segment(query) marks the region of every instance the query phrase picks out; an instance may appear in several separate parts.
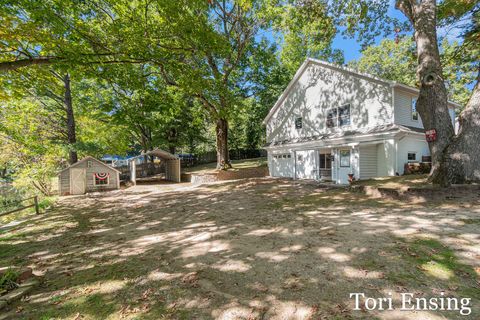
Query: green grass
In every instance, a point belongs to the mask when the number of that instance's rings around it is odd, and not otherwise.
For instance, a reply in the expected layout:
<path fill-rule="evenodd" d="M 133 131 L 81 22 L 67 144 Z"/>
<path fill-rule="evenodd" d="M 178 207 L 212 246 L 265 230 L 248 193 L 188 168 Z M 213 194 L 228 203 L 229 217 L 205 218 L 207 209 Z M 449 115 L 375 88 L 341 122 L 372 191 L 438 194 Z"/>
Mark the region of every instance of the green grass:
<path fill-rule="evenodd" d="M 19 275 L 19 273 L 15 270 L 10 268 L 6 270 L 6 272 L 1 276 L 0 277 L 0 292 L 4 290 L 10 290 L 16 288 L 17 286 L 16 282 Z"/>
<path fill-rule="evenodd" d="M 458 288 L 458 293 L 477 299 L 480 298 L 480 293 L 479 289 L 471 290 L 477 286 L 477 276 L 475 271 L 472 267 L 459 262 L 453 250 L 434 239 L 418 239 L 412 242 L 407 242 L 400 246 L 402 257 L 402 262 L 407 262 L 408 266 L 400 271 L 387 273 L 387 279 L 398 285 L 409 286 L 415 286 L 421 284 L 428 285 L 434 283 L 440 284 L 446 288 Z"/>
<path fill-rule="evenodd" d="M 356 181 L 355 185 L 369 186 L 373 186 L 381 188 L 392 188 L 397 189 L 413 187 L 421 188 L 424 187 L 432 187 L 432 184 L 427 182 L 428 175 L 423 174 L 421 175 L 410 175 L 390 177 L 382 177 L 365 180 Z"/>
<path fill-rule="evenodd" d="M 0 217 L 0 224 L 6 224 L 12 221 L 19 220 L 27 219 L 32 216 L 35 212 L 35 207 L 31 207 L 20 211 Z M 57 197 L 54 196 L 48 197 L 39 196 L 38 206 L 41 213 L 45 213 L 47 210 L 51 209 L 57 200 Z M 33 204 L 33 199 L 23 202 L 19 202 L 14 206 L 9 207 L 4 210 L 5 212 L 8 210 L 12 210 L 21 206 L 29 205 Z"/>
<path fill-rule="evenodd" d="M 236 160 L 232 160 L 232 170 L 260 167 L 267 165 L 267 158 L 252 158 L 254 159 Z M 190 168 L 186 168 L 183 170 L 187 173 L 205 173 L 214 172 L 216 169 L 216 162 L 205 164 L 195 166 Z"/>

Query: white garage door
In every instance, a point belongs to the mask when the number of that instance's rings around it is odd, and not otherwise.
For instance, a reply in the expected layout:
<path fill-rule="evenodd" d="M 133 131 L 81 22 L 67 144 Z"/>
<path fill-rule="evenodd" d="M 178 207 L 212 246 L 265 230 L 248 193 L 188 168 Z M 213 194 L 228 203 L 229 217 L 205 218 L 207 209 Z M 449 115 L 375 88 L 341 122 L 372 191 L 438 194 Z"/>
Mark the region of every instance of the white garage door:
<path fill-rule="evenodd" d="M 293 159 L 290 153 L 286 153 L 282 154 L 274 154 L 272 157 L 273 168 L 272 169 L 273 176 L 278 177 L 293 177 Z"/>

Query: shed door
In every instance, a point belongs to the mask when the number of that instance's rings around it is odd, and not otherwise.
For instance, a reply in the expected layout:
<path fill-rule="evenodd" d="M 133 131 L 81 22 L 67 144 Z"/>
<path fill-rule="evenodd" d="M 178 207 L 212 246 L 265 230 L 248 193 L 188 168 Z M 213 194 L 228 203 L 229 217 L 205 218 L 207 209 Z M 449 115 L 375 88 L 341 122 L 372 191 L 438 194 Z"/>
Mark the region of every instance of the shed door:
<path fill-rule="evenodd" d="M 85 188 L 86 186 L 86 173 L 84 168 L 71 168 L 70 171 L 70 176 L 71 194 L 76 195 L 80 194 L 84 194 L 86 190 Z"/>

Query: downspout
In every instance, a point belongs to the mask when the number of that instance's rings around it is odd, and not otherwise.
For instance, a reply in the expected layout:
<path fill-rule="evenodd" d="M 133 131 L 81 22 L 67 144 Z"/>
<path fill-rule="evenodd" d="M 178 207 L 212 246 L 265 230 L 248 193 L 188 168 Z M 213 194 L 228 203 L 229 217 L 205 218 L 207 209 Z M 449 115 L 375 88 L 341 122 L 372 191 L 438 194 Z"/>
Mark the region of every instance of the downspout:
<path fill-rule="evenodd" d="M 395 89 L 394 84 L 391 84 L 392 94 L 392 124 L 395 124 Z"/>
<path fill-rule="evenodd" d="M 296 170 L 297 158 L 296 151 L 293 151 L 294 161 L 294 166 L 293 170 L 294 168 L 293 172 L 294 174 L 293 179 L 296 180 Z"/>

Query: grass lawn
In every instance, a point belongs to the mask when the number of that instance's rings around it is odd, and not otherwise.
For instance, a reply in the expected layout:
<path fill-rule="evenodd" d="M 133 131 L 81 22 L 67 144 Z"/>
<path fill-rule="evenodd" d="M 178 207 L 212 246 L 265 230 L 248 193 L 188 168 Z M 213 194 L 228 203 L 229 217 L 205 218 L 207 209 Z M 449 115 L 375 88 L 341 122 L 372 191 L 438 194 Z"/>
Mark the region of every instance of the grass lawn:
<path fill-rule="evenodd" d="M 62 198 L 56 209 L 7 231 L 0 229 L 0 266 L 13 265 L 30 266 L 38 273 L 44 274 L 44 283 L 25 300 L 11 306 L 0 314 L 0 318 L 37 319 L 381 319 L 389 320 L 430 319 L 480 319 L 480 289 L 479 284 L 480 262 L 480 199 L 478 194 L 462 199 L 452 199 L 416 204 L 384 199 L 374 199 L 342 189 L 327 190 L 310 183 L 279 179 L 262 178 L 207 184 L 195 187 L 180 184 L 177 188 L 153 185 L 140 186 L 99 195 Z M 412 293 L 417 297 L 439 297 L 442 292 L 451 297 L 472 297 L 472 314 L 463 317 L 458 311 L 400 311 L 398 301 L 400 293 Z M 354 301 L 348 297 L 351 292 L 362 292 L 371 297 L 386 297 L 390 291 L 398 309 L 390 311 L 354 311 Z"/>
<path fill-rule="evenodd" d="M 248 168 L 252 168 L 264 166 L 267 166 L 267 158 L 264 157 L 260 158 L 255 158 L 243 160 L 232 160 L 232 169 L 228 170 L 236 170 Z M 205 164 L 196 166 L 189 168 L 184 168 L 185 173 L 196 173 L 196 174 L 213 172 L 217 170 L 216 167 L 216 162 Z"/>
<path fill-rule="evenodd" d="M 382 177 L 365 180 L 356 181 L 355 185 L 373 186 L 383 188 L 401 189 L 406 189 L 411 187 L 420 188 L 428 187 L 429 188 L 433 188 L 432 184 L 427 182 L 428 174 L 420 174 L 418 175 L 409 175 L 389 177 Z"/>

